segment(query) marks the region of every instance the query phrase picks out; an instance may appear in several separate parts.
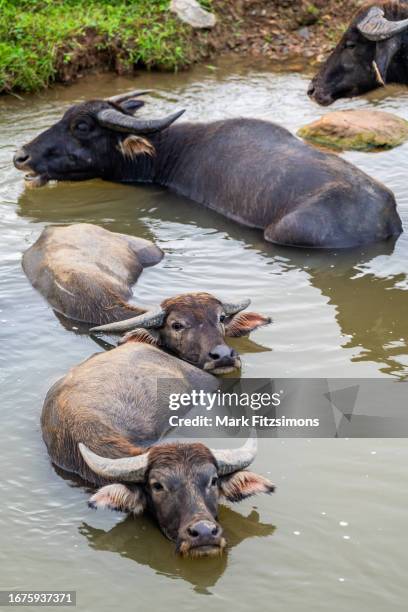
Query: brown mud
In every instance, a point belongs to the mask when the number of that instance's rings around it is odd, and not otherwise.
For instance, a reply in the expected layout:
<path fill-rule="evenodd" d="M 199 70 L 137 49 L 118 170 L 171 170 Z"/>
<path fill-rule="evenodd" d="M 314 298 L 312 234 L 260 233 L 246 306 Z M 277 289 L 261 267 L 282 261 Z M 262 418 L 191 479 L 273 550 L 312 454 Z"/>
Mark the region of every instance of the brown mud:
<path fill-rule="evenodd" d="M 227 51 L 246 55 L 259 56 L 275 60 L 303 58 L 321 63 L 337 42 L 349 23 L 351 16 L 363 2 L 359 0 L 245 0 L 215 0 L 213 6 L 218 18 L 218 24 L 207 37 L 207 52 L 217 54 Z"/>

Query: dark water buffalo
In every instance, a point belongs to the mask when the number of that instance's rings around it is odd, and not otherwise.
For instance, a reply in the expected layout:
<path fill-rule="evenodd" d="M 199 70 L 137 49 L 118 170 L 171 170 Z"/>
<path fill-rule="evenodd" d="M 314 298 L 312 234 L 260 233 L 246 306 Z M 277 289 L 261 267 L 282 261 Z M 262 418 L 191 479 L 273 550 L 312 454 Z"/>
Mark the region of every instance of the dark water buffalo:
<path fill-rule="evenodd" d="M 83 223 L 66 226 L 50 226 L 44 229 L 37 241 L 24 253 L 22 262 L 23 268 L 32 285 L 42 294 L 56 312 L 76 321 L 96 325 L 132 317 L 146 311 L 126 303 L 132 295 L 131 288 L 145 267 L 157 264 L 163 256 L 162 251 L 150 241 L 140 238 L 111 232 L 95 225 Z"/>
<path fill-rule="evenodd" d="M 337 156 L 324 153 L 303 143 L 282 127 L 265 121 L 239 118 L 207 123 L 184 123 L 172 125 L 181 112 L 160 120 L 143 120 L 132 116 L 132 93 L 112 100 L 95 100 L 71 107 L 59 121 L 17 152 L 14 159 L 15 166 L 26 173 L 31 185 L 40 186 L 51 180 L 83 180 L 97 177 L 112 181 L 157 183 L 206 206 L 242 224 L 263 230 L 265 239 L 271 242 L 293 246 L 335 248 L 352 247 L 383 240 L 402 232 L 393 194 L 381 184 Z"/>
<path fill-rule="evenodd" d="M 312 99 L 322 105 L 329 105 L 339 98 L 356 96 L 383 86 L 387 83 L 397 83 L 408 84 L 408 2 L 404 0 L 382 0 L 368 3 L 360 8 L 340 41 L 311 83 L 308 92 Z"/>
<path fill-rule="evenodd" d="M 78 475 L 85 481 L 100 488 L 89 500 L 90 507 L 107 508 L 138 514 L 146 510 L 154 516 L 165 535 L 175 542 L 179 554 L 194 556 L 220 554 L 225 546 L 225 539 L 217 519 L 217 509 L 220 496 L 235 502 L 260 492 L 271 493 L 275 487 L 264 477 L 245 470 L 255 458 L 256 445 L 251 438 L 243 447 L 233 450 L 213 450 L 200 443 L 162 443 L 163 435 L 170 429 L 168 404 L 159 400 L 158 381 L 165 379 L 178 379 L 178 388 L 182 393 L 197 389 L 215 391 L 218 385 L 215 377 L 148 344 L 133 339 L 110 351 L 98 354 L 72 369 L 50 389 L 45 400 L 42 416 L 43 437 L 52 460 L 61 470 Z M 197 336 L 203 335 L 198 325 Z"/>

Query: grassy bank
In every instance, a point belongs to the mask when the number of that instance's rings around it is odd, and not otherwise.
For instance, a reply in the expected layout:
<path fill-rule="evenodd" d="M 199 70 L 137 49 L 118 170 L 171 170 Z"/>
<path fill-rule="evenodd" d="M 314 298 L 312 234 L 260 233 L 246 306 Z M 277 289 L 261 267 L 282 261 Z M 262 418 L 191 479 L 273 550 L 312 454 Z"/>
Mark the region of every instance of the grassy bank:
<path fill-rule="evenodd" d="M 136 64 L 167 69 L 175 69 L 185 66 L 193 60 L 193 52 L 191 42 L 191 28 L 185 25 L 168 11 L 169 0 L 0 0 L 0 91 L 6 92 L 12 90 L 33 91 L 46 86 L 55 80 L 68 81 L 78 72 L 93 68 L 104 69 L 113 69 L 120 73 L 131 71 Z"/>

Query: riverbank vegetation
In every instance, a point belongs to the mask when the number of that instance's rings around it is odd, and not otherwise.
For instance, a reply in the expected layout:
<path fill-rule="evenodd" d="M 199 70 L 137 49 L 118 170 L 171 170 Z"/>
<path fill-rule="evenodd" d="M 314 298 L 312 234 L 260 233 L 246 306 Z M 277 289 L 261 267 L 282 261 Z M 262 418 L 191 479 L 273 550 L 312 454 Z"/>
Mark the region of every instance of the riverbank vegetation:
<path fill-rule="evenodd" d="M 44 87 L 54 80 L 69 81 L 74 73 L 94 68 L 108 68 L 121 72 L 128 72 L 136 64 L 167 69 L 176 69 L 189 63 L 192 59 L 190 28 L 168 11 L 168 0 L 137 0 L 132 2 L 120 0 L 0 0 L 0 91 L 20 90 L 31 91 Z"/>
<path fill-rule="evenodd" d="M 55 82 L 70 82 L 82 74 L 92 71 L 112 70 L 120 74 L 129 73 L 140 67 L 168 70 L 182 69 L 196 61 L 227 52 L 250 56 L 281 60 L 300 56 L 309 61 L 321 60 L 337 39 L 350 17 L 350 13 L 359 5 L 359 0 L 244 0 L 199 0 L 203 7 L 214 12 L 217 17 L 217 25 L 211 30 L 195 30 L 169 11 L 170 0 L 0 0 L 0 92 L 35 91 Z"/>

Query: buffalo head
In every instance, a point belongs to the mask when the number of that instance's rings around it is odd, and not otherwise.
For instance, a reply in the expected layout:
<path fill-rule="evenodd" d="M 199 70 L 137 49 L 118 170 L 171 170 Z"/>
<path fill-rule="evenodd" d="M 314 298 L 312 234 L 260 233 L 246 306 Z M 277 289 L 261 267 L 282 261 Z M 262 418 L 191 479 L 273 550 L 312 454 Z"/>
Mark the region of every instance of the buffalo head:
<path fill-rule="evenodd" d="M 403 43 L 403 34 L 408 28 L 408 19 L 398 19 L 399 2 L 378 2 L 381 6 L 373 5 L 360 9 L 338 44 L 311 83 L 308 90 L 308 95 L 321 105 L 330 105 L 337 99 L 359 95 L 385 85 L 391 64 L 401 50 Z"/>
<path fill-rule="evenodd" d="M 164 300 L 160 307 L 126 320 L 92 328 L 90 332 L 120 333 L 127 332 L 122 341 L 142 341 L 158 346 L 204 370 L 216 374 L 226 373 L 240 367 L 240 356 L 224 342 L 226 336 L 233 337 L 244 336 L 261 326 L 271 323 L 270 318 L 256 313 L 242 312 L 249 304 L 251 300 L 245 300 L 238 303 L 223 302 L 208 293 L 183 294 Z"/>
<path fill-rule="evenodd" d="M 206 556 L 221 554 L 226 544 L 221 527 L 217 521 L 218 502 L 221 497 L 236 502 L 258 493 L 270 493 L 274 491 L 274 485 L 262 476 L 245 470 L 256 457 L 256 438 L 250 438 L 243 447 L 232 450 L 212 450 L 200 443 L 181 444 L 177 443 L 157 445 L 137 456 L 114 459 L 100 457 L 80 443 L 79 450 L 85 462 L 92 471 L 114 483 L 101 488 L 90 498 L 89 505 L 95 508 L 108 508 L 140 514 L 146 509 L 155 517 L 163 533 L 176 544 L 177 550 L 183 556 Z"/>
<path fill-rule="evenodd" d="M 127 180 L 126 171 L 126 162 L 130 167 L 138 155 L 144 158 L 153 156 L 155 151 L 148 137 L 169 127 L 184 111 L 180 111 L 162 119 L 154 120 L 136 119 L 132 113 L 144 104 L 136 98 L 146 92 L 130 92 L 104 100 L 89 101 L 73 106 L 67 110 L 62 119 L 19 150 L 14 157 L 14 164 L 16 168 L 26 173 L 26 179 L 31 186 L 39 187 L 51 180 L 69 180 L 76 181 L 97 178 L 112 180 Z M 129 179 L 137 180 L 134 170 Z M 142 166 L 139 173 L 143 174 Z"/>

